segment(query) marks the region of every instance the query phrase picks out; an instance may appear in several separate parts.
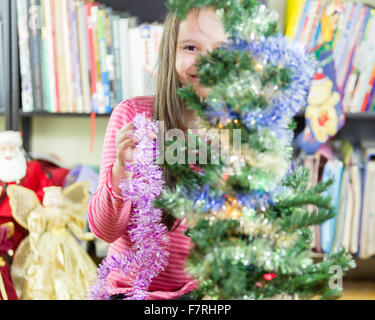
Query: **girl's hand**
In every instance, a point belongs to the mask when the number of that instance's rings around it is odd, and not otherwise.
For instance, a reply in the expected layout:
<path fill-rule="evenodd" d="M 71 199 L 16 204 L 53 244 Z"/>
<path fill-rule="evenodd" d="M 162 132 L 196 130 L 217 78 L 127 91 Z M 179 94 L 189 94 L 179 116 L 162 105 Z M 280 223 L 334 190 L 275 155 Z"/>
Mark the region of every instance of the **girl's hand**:
<path fill-rule="evenodd" d="M 132 122 L 124 125 L 116 134 L 116 161 L 113 168 L 112 173 L 112 178 L 115 185 L 118 179 L 125 178 L 130 179 L 133 173 L 125 171 L 125 166 L 131 164 L 133 161 L 133 155 L 135 146 L 135 142 L 132 137 L 134 126 Z"/>

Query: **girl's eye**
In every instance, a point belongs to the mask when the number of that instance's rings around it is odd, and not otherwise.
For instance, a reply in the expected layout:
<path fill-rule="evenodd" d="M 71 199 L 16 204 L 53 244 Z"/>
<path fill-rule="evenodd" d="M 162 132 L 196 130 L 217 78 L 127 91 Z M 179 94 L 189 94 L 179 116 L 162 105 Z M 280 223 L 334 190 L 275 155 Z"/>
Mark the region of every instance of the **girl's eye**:
<path fill-rule="evenodd" d="M 185 49 L 189 51 L 197 51 L 198 50 L 197 47 L 196 47 L 192 45 L 187 45 L 189 46 L 185 46 L 184 50 Z"/>

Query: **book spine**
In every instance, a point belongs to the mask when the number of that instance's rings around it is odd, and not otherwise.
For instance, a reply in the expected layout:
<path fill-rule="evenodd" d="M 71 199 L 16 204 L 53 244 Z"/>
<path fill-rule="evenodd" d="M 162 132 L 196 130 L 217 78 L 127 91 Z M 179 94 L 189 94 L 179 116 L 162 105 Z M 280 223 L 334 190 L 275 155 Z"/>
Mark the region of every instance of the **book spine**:
<path fill-rule="evenodd" d="M 41 30 L 40 7 L 40 2 L 37 0 L 28 0 L 28 4 L 29 24 L 28 23 L 30 38 L 29 36 L 29 41 L 31 60 L 31 64 L 33 87 L 33 96 L 35 105 L 34 108 L 37 111 L 42 111 L 44 108 L 43 86 L 42 77 L 42 68 L 41 37 Z"/>
<path fill-rule="evenodd" d="M 81 81 L 83 104 L 83 108 L 85 113 L 91 113 L 92 109 L 91 108 L 90 87 L 89 64 L 88 38 L 86 18 L 86 10 L 84 5 L 82 1 L 76 1 L 76 6 L 78 30 L 78 41 L 80 64 L 80 69 Z"/>
<path fill-rule="evenodd" d="M 68 108 L 67 113 L 74 113 L 76 109 L 74 94 L 73 83 L 73 74 L 71 54 L 72 48 L 71 50 L 70 39 L 69 19 L 68 6 L 68 0 L 62 0 L 62 39 L 64 50 L 65 76 L 67 91 Z"/>
<path fill-rule="evenodd" d="M 54 109 L 52 112 L 60 112 L 60 99 L 59 86 L 57 58 L 56 36 L 55 23 L 56 16 L 55 15 L 55 7 L 54 9 L 55 4 L 54 0 L 49 0 L 50 12 L 49 10 L 51 22 L 50 28 L 51 32 L 50 45 L 51 46 L 50 51 L 51 56 L 50 61 L 51 61 L 53 65 L 53 69 L 51 69 L 52 75 L 51 73 L 51 78 L 53 82 L 54 88 L 54 95 L 51 93 L 52 96 L 54 96 Z"/>
<path fill-rule="evenodd" d="M 43 87 L 43 92 L 45 111 L 51 112 L 51 100 L 50 91 L 49 72 L 50 66 L 48 62 L 48 38 L 45 13 L 46 7 L 45 0 L 41 0 L 40 4 L 41 4 L 40 12 L 41 30 L 41 60 L 42 62 L 41 67 Z"/>
<path fill-rule="evenodd" d="M 98 54 L 97 33 L 97 18 L 98 4 L 94 3 L 88 4 L 89 16 L 88 24 L 89 32 L 89 39 L 90 61 L 91 78 L 92 94 L 92 108 L 94 113 L 99 113 L 99 106 L 101 98 L 102 92 L 101 80 L 99 59 Z"/>
<path fill-rule="evenodd" d="M 75 112 L 79 113 L 83 113 L 83 102 L 81 82 L 80 71 L 80 62 L 79 53 L 78 49 L 77 18 L 74 1 L 72 0 L 68 0 L 67 3 L 68 8 L 69 24 L 69 28 L 70 32 L 69 35 L 71 54 L 72 69 L 73 87 L 75 106 Z"/>
<path fill-rule="evenodd" d="M 31 69 L 30 51 L 29 42 L 28 15 L 28 7 L 27 0 L 17 0 L 17 18 L 19 49 L 20 70 L 21 78 L 21 89 L 22 111 L 25 112 L 32 112 L 34 109 L 34 104 L 33 87 Z"/>
<path fill-rule="evenodd" d="M 96 63 L 94 43 L 94 29 L 93 25 L 92 8 L 96 5 L 91 3 L 90 3 L 86 5 L 86 13 L 88 33 L 88 45 L 90 61 L 90 72 L 91 98 L 92 110 L 94 113 L 98 113 L 97 90 L 97 80 L 98 76 L 97 72 Z"/>
<path fill-rule="evenodd" d="M 114 55 L 114 62 L 116 67 L 114 68 L 115 76 L 115 83 L 114 87 L 115 93 L 115 105 L 119 104 L 122 100 L 121 74 L 121 59 L 120 54 L 119 33 L 119 22 L 120 18 L 118 16 L 114 16 L 113 23 L 113 33 Z"/>
<path fill-rule="evenodd" d="M 111 106 L 110 104 L 111 112 L 115 105 L 115 70 L 116 66 L 114 62 L 114 35 L 113 24 L 114 16 L 112 11 L 109 7 L 106 10 L 106 15 L 105 24 L 106 28 L 107 58 L 107 66 L 109 75 L 110 89 L 110 100 Z"/>
<path fill-rule="evenodd" d="M 121 65 L 121 76 L 122 98 L 124 100 L 133 97 L 133 89 L 134 81 L 132 81 L 132 70 L 137 64 L 138 60 L 134 61 L 134 63 L 130 64 L 131 58 L 131 53 L 132 51 L 129 45 L 130 41 L 130 37 L 129 18 L 121 18 L 119 22 L 120 49 Z M 132 43 L 132 47 L 138 44 L 137 40 Z"/>
<path fill-rule="evenodd" d="M 99 67 L 101 77 L 102 93 L 103 95 L 100 100 L 99 107 L 99 113 L 103 114 L 111 112 L 110 105 L 110 90 L 109 77 L 106 58 L 107 58 L 106 31 L 105 33 L 105 11 L 101 9 L 98 10 L 97 29 L 97 43 L 98 47 Z"/>
<path fill-rule="evenodd" d="M 60 35 L 59 37 L 55 36 L 56 55 L 57 63 L 58 90 L 59 96 L 58 95 L 59 101 L 59 105 L 58 112 L 68 112 L 68 103 L 67 96 L 68 98 L 67 90 L 65 72 L 64 49 L 63 42 L 61 38 L 62 32 L 62 1 L 54 1 L 55 19 L 55 35 Z"/>
<path fill-rule="evenodd" d="M 47 62 L 49 67 L 48 70 L 48 75 L 49 97 L 49 101 L 48 110 L 51 112 L 57 112 L 57 104 L 56 79 L 56 64 L 54 44 L 54 26 L 53 28 L 54 20 L 54 11 L 52 7 L 53 5 L 53 0 L 44 0 L 44 16 L 46 32 L 47 44 Z"/>

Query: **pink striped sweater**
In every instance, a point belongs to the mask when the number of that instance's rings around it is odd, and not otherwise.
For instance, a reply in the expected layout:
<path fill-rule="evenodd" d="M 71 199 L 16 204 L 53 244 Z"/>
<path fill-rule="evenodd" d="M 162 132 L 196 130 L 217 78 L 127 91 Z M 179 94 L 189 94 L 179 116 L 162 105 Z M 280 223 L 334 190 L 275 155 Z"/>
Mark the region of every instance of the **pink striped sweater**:
<path fill-rule="evenodd" d="M 98 187 L 89 204 L 88 219 L 91 230 L 96 236 L 109 244 L 108 256 L 121 252 L 130 248 L 131 244 L 127 230 L 127 224 L 132 211 L 131 201 L 124 199 L 116 194 L 111 182 L 111 171 L 116 159 L 116 133 L 126 123 L 131 122 L 137 113 L 145 113 L 148 118 L 152 118 L 153 97 L 139 97 L 126 100 L 117 106 L 113 111 L 106 132 L 103 146 Z M 170 241 L 169 254 L 169 263 L 166 269 L 153 279 L 148 291 L 148 299 L 155 300 L 174 299 L 191 291 L 197 287 L 197 282 L 184 272 L 185 262 L 192 244 L 189 237 L 184 235 L 185 225 L 181 224 L 176 230 L 169 232 Z M 131 288 L 131 279 L 119 271 L 113 271 L 110 275 L 108 281 L 111 295 L 130 292 Z"/>

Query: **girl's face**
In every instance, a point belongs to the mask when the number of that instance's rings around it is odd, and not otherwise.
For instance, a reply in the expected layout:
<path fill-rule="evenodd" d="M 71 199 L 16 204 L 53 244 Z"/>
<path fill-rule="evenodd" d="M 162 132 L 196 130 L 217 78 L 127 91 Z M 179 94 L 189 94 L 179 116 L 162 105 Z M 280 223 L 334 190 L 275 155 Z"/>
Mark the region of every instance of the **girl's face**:
<path fill-rule="evenodd" d="M 224 28 L 220 19 L 216 14 L 214 8 L 205 8 L 198 11 L 190 11 L 186 19 L 180 23 L 177 42 L 176 59 L 176 69 L 180 83 L 185 86 L 189 83 L 191 83 L 199 96 L 203 98 L 207 97 L 209 93 L 209 89 L 200 84 L 197 75 L 196 61 L 200 54 L 204 54 L 217 48 L 227 41 Z"/>

